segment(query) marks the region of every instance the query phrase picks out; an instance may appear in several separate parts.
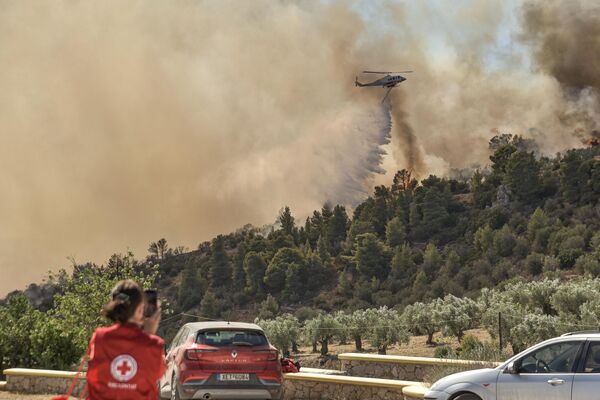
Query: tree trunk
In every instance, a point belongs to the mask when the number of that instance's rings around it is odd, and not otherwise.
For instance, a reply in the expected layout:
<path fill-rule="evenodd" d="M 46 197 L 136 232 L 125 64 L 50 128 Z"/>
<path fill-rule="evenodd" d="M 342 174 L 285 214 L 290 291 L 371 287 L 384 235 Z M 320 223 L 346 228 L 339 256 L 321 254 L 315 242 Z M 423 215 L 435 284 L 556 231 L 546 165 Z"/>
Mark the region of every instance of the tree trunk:
<path fill-rule="evenodd" d="M 518 354 L 521 350 L 519 346 L 511 343 L 511 347 L 514 355 Z"/>
<path fill-rule="evenodd" d="M 328 352 L 328 339 L 326 339 L 321 341 L 321 350 L 320 354 L 322 355 L 326 355 Z"/>
<path fill-rule="evenodd" d="M 433 339 L 434 332 L 428 332 L 428 337 L 426 343 L 428 345 L 432 345 L 434 344 Z"/>
<path fill-rule="evenodd" d="M 296 354 L 299 353 L 298 344 L 294 341 L 292 341 L 292 352 Z"/>
<path fill-rule="evenodd" d="M 362 352 L 362 340 L 360 336 L 355 336 L 355 345 L 356 351 Z"/>
<path fill-rule="evenodd" d="M 383 346 L 378 348 L 378 354 L 382 355 L 386 355 L 387 346 Z"/>
<path fill-rule="evenodd" d="M 313 342 L 312 345 L 312 353 L 317 353 L 318 351 L 317 346 L 317 342 Z"/>

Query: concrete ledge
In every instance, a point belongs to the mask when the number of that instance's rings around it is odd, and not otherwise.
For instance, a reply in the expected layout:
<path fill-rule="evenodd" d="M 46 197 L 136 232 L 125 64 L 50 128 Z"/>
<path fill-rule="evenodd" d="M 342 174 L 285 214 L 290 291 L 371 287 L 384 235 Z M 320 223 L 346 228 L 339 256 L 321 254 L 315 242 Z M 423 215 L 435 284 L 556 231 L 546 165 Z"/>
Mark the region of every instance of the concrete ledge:
<path fill-rule="evenodd" d="M 0 391 L 5 391 L 6 389 L 6 383 L 7 385 L 6 381 L 0 381 Z"/>
<path fill-rule="evenodd" d="M 35 377 L 58 378 L 63 378 L 72 379 L 78 374 L 75 372 L 37 369 L 11 368 L 3 371 L 4 375 L 9 376 L 26 376 Z M 81 378 L 85 378 L 85 373 L 81 373 Z"/>
<path fill-rule="evenodd" d="M 317 374 L 332 375 L 346 375 L 346 371 L 327 369 L 314 368 L 306 367 L 301 367 L 300 372 L 313 373 Z"/>
<path fill-rule="evenodd" d="M 377 387 L 401 389 L 408 386 L 419 385 L 423 385 L 420 382 L 385 379 L 359 377 L 349 376 L 336 376 L 299 372 L 297 373 L 284 374 L 284 379 L 289 380 L 309 381 L 347 385 L 353 385 Z"/>
<path fill-rule="evenodd" d="M 337 356 L 340 360 L 369 362 L 380 363 L 395 363 L 400 364 L 423 365 L 448 366 L 496 366 L 501 363 L 469 360 L 447 359 L 438 358 L 418 357 L 403 356 L 381 355 L 354 353 L 344 353 Z"/>
<path fill-rule="evenodd" d="M 402 392 L 405 400 L 414 400 L 423 399 L 426 392 L 429 390 L 428 387 L 422 385 L 420 386 L 410 386 L 403 388 Z"/>

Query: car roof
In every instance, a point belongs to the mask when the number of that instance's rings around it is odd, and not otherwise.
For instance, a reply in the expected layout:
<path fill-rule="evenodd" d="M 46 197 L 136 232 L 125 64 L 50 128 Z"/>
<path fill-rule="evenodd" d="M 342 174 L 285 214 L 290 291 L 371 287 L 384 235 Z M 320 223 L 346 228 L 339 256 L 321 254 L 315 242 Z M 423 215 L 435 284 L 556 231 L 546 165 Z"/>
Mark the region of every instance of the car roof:
<path fill-rule="evenodd" d="M 261 327 L 255 324 L 251 323 L 238 322 L 226 321 L 206 321 L 202 322 L 198 322 L 188 323 L 183 326 L 187 327 L 193 331 L 197 331 L 211 329 L 243 329 L 252 330 L 263 331 Z"/>
<path fill-rule="evenodd" d="M 600 332 L 597 330 L 591 331 L 593 330 L 588 330 L 590 331 L 581 331 L 565 333 L 559 337 L 570 337 L 585 338 L 589 337 L 590 338 L 600 338 Z"/>

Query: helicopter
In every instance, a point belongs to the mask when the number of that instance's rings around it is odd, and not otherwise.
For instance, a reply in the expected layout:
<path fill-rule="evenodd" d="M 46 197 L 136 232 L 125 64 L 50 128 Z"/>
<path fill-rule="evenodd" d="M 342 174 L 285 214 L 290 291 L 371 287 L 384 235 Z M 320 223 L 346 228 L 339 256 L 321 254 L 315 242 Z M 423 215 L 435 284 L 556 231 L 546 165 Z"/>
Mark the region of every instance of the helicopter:
<path fill-rule="evenodd" d="M 389 94 L 392 89 L 407 79 L 400 75 L 395 75 L 402 73 L 411 73 L 414 71 L 395 71 L 397 72 L 389 71 L 362 71 L 362 73 L 371 74 L 385 74 L 385 76 L 374 81 L 369 83 L 362 83 L 358 81 L 358 77 L 356 77 L 355 82 L 355 86 L 360 87 L 376 87 L 380 86 L 384 88 L 388 88 L 382 102 L 383 103 Z"/>

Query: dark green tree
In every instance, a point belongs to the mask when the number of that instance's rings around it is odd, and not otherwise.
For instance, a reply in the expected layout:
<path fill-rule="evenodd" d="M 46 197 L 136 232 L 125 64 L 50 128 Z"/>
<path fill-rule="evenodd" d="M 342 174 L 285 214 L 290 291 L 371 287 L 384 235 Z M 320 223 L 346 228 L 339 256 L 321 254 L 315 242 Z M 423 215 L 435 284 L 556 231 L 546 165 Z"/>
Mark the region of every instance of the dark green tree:
<path fill-rule="evenodd" d="M 231 281 L 232 271 L 229 259 L 224 246 L 224 237 L 221 234 L 212 240 L 211 249 L 211 253 L 209 276 L 211 287 L 216 288 L 228 285 Z"/>
<path fill-rule="evenodd" d="M 287 235 L 294 236 L 295 232 L 295 220 L 291 213 L 290 207 L 286 206 L 280 213 L 278 220 L 281 225 L 282 229 Z"/>
<path fill-rule="evenodd" d="M 406 231 L 404 225 L 402 221 L 399 217 L 393 217 L 388 223 L 386 227 L 386 243 L 390 248 L 394 248 L 404 243 L 406 239 Z"/>
<path fill-rule="evenodd" d="M 408 244 L 404 244 L 396 248 L 391 264 L 391 268 L 390 275 L 393 279 L 400 280 L 400 279 L 405 280 L 410 278 L 415 272 L 416 265 L 413 259 L 412 254 L 411 248 Z"/>
<path fill-rule="evenodd" d="M 277 317 L 279 313 L 279 305 L 277 301 L 274 297 L 269 294 L 266 299 L 262 302 L 260 304 L 257 318 L 262 319 L 268 320 L 269 319 L 273 319 Z"/>
<path fill-rule="evenodd" d="M 169 256 L 169 248 L 167 242 L 165 238 L 160 238 L 157 242 L 153 242 L 149 245 L 148 252 L 154 257 L 160 260 L 163 260 L 168 254 Z"/>
<path fill-rule="evenodd" d="M 220 317 L 221 311 L 219 304 L 215 295 L 210 289 L 204 295 L 201 302 L 200 307 L 200 312 L 203 317 L 214 319 Z"/>
<path fill-rule="evenodd" d="M 390 268 L 390 252 L 388 247 L 378 239 L 376 235 L 371 233 L 367 233 L 358 236 L 356 240 L 356 248 L 354 258 L 359 274 L 369 280 L 374 277 L 380 280 L 384 280 L 388 275 Z"/>
<path fill-rule="evenodd" d="M 264 278 L 267 267 L 266 263 L 259 253 L 252 251 L 247 253 L 244 259 L 243 266 L 246 277 L 246 289 L 250 294 L 257 295 L 264 293 Z"/>
<path fill-rule="evenodd" d="M 291 264 L 295 264 L 299 266 L 305 266 L 306 263 L 302 254 L 299 250 L 292 248 L 281 248 L 275 255 L 269 264 L 265 273 L 264 282 L 268 289 L 273 293 L 280 293 L 286 287 L 286 281 L 287 271 Z"/>
<path fill-rule="evenodd" d="M 429 283 L 433 280 L 435 275 L 437 274 L 442 265 L 443 260 L 437 248 L 433 243 L 429 243 L 427 246 L 423 255 L 423 264 L 420 266 L 427 276 Z"/>
<path fill-rule="evenodd" d="M 199 279 L 199 271 L 195 264 L 190 259 L 185 265 L 182 275 L 182 280 L 179 287 L 178 300 L 178 304 L 181 310 L 187 310 L 198 305 L 202 298 L 205 287 Z"/>
<path fill-rule="evenodd" d="M 341 252 L 343 244 L 346 239 L 350 222 L 348 216 L 344 207 L 340 205 L 335 205 L 332 215 L 328 222 L 326 235 L 329 242 L 330 247 L 328 250 L 335 256 Z"/>
<path fill-rule="evenodd" d="M 243 290 L 246 285 L 246 274 L 244 268 L 244 263 L 245 257 L 247 253 L 245 242 L 241 242 L 238 246 L 236 254 L 233 262 L 232 283 L 232 288 L 237 292 Z"/>
<path fill-rule="evenodd" d="M 540 178 L 540 167 L 533 153 L 530 153 L 518 151 L 513 153 L 508 160 L 505 166 L 504 182 L 518 199 L 525 202 L 532 203 L 537 201 L 542 190 Z"/>

